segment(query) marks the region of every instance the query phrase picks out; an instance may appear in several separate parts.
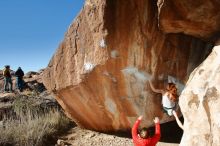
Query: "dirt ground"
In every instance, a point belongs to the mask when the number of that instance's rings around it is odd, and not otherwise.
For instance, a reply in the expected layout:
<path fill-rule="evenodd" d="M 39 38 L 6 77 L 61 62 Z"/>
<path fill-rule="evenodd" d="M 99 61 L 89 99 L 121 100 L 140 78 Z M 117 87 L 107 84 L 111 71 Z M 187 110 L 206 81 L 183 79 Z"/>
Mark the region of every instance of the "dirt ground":
<path fill-rule="evenodd" d="M 60 137 L 60 139 L 56 142 L 58 143 L 57 146 L 133 146 L 132 139 L 127 137 L 122 136 L 124 135 L 119 136 L 106 134 L 92 131 L 83 129 L 78 128 L 80 127 L 74 127 L 76 128 L 72 128 L 65 136 Z M 172 143 L 160 142 L 156 145 L 159 146 L 178 146 L 178 144 L 176 143 Z"/>

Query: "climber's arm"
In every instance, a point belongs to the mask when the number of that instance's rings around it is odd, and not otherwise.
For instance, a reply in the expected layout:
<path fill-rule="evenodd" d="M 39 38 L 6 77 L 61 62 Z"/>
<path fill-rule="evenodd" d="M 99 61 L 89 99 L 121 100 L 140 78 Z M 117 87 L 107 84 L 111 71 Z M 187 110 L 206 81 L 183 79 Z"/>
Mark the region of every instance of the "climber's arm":
<path fill-rule="evenodd" d="M 157 93 L 164 94 L 164 91 L 160 89 L 156 89 L 153 85 L 151 81 L 149 79 L 150 88 L 151 86 L 152 91 Z"/>
<path fill-rule="evenodd" d="M 183 125 L 179 119 L 177 115 L 176 111 L 173 111 L 173 114 L 179 127 L 183 130 L 184 130 L 184 126 Z"/>

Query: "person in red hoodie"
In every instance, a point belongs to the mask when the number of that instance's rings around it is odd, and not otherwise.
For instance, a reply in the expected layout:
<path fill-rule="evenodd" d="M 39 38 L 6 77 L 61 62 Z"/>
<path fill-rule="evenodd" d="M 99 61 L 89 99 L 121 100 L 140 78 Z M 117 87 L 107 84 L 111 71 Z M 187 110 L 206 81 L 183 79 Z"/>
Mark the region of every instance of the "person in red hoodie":
<path fill-rule="evenodd" d="M 157 117 L 156 116 L 154 120 L 155 126 L 155 135 L 153 137 L 149 137 L 149 134 L 147 128 L 142 128 L 139 134 L 138 134 L 137 130 L 138 132 L 138 127 L 143 117 L 144 116 L 140 116 L 135 123 L 132 129 L 132 136 L 133 142 L 135 146 L 155 146 L 156 144 L 159 140 L 161 135 L 160 131 L 160 127 L 159 118 Z"/>

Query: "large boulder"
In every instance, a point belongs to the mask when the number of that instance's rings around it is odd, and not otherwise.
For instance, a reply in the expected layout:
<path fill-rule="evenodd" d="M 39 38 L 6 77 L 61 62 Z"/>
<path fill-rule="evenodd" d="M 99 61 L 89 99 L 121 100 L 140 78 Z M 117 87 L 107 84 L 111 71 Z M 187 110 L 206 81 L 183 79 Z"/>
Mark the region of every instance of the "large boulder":
<path fill-rule="evenodd" d="M 182 93 L 180 99 L 180 105 L 184 118 L 184 132 L 182 140 L 180 146 L 219 146 L 220 142 L 219 135 L 220 137 L 220 77 L 220 46 L 216 46 L 206 60 L 198 67 L 191 74 L 186 87 Z"/>
<path fill-rule="evenodd" d="M 83 9 L 68 29 L 64 39 L 57 50 L 43 74 L 43 81 L 45 86 L 56 95 L 57 100 L 65 110 L 68 116 L 72 118 L 79 125 L 86 128 L 101 131 L 125 130 L 131 127 L 138 115 L 144 114 L 144 122 L 145 126 L 153 125 L 152 120 L 155 116 L 160 116 L 162 123 L 174 119 L 165 116 L 161 108 L 161 96 L 153 93 L 149 87 L 148 80 L 152 75 L 154 85 L 158 88 L 163 88 L 168 81 L 176 82 L 180 93 L 184 85 L 193 69 L 199 65 L 208 55 L 212 48 L 212 44 L 185 34 L 197 35 L 192 33 L 166 34 L 161 31 L 167 29 L 163 24 L 163 29 L 158 27 L 158 8 L 160 11 L 160 17 L 162 17 L 162 11 L 160 3 L 153 0 L 86 0 Z M 205 33 L 201 36 L 211 42 L 213 37 L 214 33 Z M 177 32 L 187 32 L 188 29 L 183 29 Z M 180 7 L 173 7 L 177 9 Z M 166 31 L 171 33 L 173 31 Z"/>
<path fill-rule="evenodd" d="M 158 0 L 159 8 L 159 16 L 158 14 L 160 28 L 164 31 L 162 32 L 171 33 L 182 33 L 195 36 L 203 39 L 210 40 L 210 39 L 214 41 L 220 36 L 219 34 L 220 30 L 220 13 L 219 9 L 220 5 L 220 1 L 218 0 L 178 0 Z"/>

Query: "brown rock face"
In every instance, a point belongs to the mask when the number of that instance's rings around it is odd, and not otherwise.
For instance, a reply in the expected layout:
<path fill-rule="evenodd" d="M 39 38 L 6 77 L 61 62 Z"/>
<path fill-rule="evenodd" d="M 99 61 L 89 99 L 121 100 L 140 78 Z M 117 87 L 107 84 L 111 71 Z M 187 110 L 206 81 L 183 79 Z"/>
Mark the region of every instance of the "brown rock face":
<path fill-rule="evenodd" d="M 70 117 L 81 126 L 90 129 L 101 131 L 109 131 L 129 129 L 139 115 L 144 114 L 144 126 L 150 126 L 154 117 L 159 116 L 163 122 L 170 120 L 163 113 L 161 109 L 161 100 L 160 95 L 153 93 L 149 87 L 148 82 L 150 75 L 153 76 L 155 86 L 159 88 L 163 88 L 165 83 L 172 81 L 176 82 L 180 90 L 184 88 L 184 83 L 193 69 L 201 63 L 208 54 L 212 46 L 194 37 L 181 34 L 164 34 L 158 27 L 158 13 L 157 2 L 153 0 L 140 0 L 136 1 L 132 0 L 87 0 L 83 9 L 68 30 L 63 41 L 44 72 L 44 83 L 47 88 L 56 94 L 56 98 Z M 162 8 L 159 16 L 162 16 Z"/>
<path fill-rule="evenodd" d="M 182 33 L 195 36 L 204 39 L 213 39 L 219 36 L 220 28 L 220 13 L 219 9 L 220 5 L 220 1 L 218 0 L 183 0 L 179 1 L 175 0 L 159 0 L 160 7 L 159 8 L 160 12 L 158 18 L 159 16 L 159 21 L 160 27 L 164 32 L 169 33 Z"/>
<path fill-rule="evenodd" d="M 218 146 L 220 143 L 219 135 L 220 135 L 220 93 L 220 51 L 220 46 L 216 46 L 212 52 L 206 60 L 197 68 L 193 72 L 190 77 L 186 87 L 183 91 L 180 98 L 180 105 L 184 118 L 184 132 L 183 137 L 181 143 L 182 146 L 198 146 L 202 145 L 207 146 Z"/>

